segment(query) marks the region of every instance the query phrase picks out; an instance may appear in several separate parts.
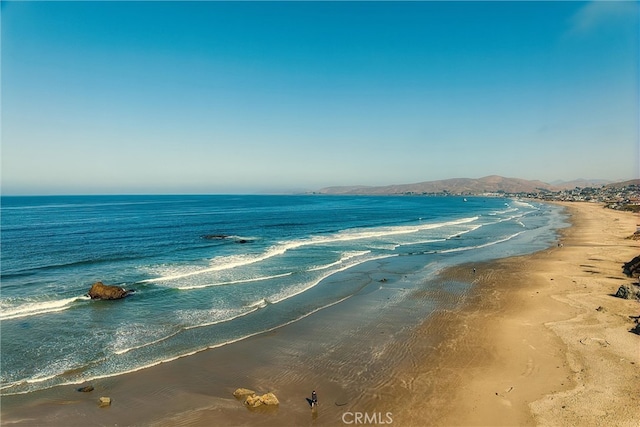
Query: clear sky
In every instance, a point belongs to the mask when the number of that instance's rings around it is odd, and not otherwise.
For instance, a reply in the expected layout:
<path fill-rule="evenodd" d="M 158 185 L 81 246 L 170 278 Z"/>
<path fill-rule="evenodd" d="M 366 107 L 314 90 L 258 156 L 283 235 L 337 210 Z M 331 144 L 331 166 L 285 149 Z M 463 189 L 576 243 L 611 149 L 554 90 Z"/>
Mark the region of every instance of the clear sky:
<path fill-rule="evenodd" d="M 1 2 L 2 94 L 2 194 L 145 193 L 250 193 L 313 190 L 332 185 L 384 185 L 463 177 L 477 178 L 491 174 L 550 182 L 580 178 L 629 179 L 638 177 L 639 87 L 639 5 L 635 2 L 322 2 L 230 3 L 208 2 Z"/>

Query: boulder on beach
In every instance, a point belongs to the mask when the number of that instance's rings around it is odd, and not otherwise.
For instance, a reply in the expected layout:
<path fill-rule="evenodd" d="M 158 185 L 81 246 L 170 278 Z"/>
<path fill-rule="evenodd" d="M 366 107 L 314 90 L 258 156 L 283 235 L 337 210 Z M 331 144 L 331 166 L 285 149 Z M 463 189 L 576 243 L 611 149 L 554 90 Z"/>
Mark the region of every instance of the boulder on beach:
<path fill-rule="evenodd" d="M 262 395 L 256 395 L 256 392 L 254 390 L 243 388 L 238 388 L 232 394 L 237 398 L 244 398 L 244 404 L 249 407 L 254 408 L 258 407 L 262 405 L 271 406 L 279 405 L 279 402 L 276 396 L 271 392 L 266 393 Z"/>
<path fill-rule="evenodd" d="M 260 396 L 256 396 L 255 394 L 253 395 L 247 396 L 244 402 L 244 404 L 250 407 L 254 408 L 259 406 L 262 405 L 262 400 L 261 402 Z"/>
<path fill-rule="evenodd" d="M 237 397 L 243 397 L 253 395 L 255 395 L 255 391 L 249 389 L 243 388 L 237 388 L 233 393 L 234 396 Z"/>
<path fill-rule="evenodd" d="M 89 385 L 77 389 L 78 392 L 90 392 L 94 390 L 94 387 L 90 385 Z"/>
<path fill-rule="evenodd" d="M 254 408 L 258 407 L 262 405 L 270 406 L 274 406 L 279 405 L 279 401 L 273 393 L 269 392 L 259 396 L 254 393 L 246 396 L 244 404 L 249 407 Z M 240 390 L 245 391 L 252 391 L 247 389 L 239 389 L 234 392 L 234 396 L 239 397 L 235 394 Z"/>
<path fill-rule="evenodd" d="M 629 277 L 636 277 L 640 276 L 640 256 L 636 256 L 630 261 L 624 264 L 623 265 L 623 273 Z"/>
<path fill-rule="evenodd" d="M 264 405 L 273 405 L 271 406 L 279 405 L 279 402 L 277 398 L 273 393 L 270 392 L 260 396 L 260 399 Z"/>
<path fill-rule="evenodd" d="M 121 299 L 131 294 L 133 291 L 122 288 L 118 286 L 110 285 L 106 285 L 101 282 L 95 282 L 92 286 L 87 295 L 92 299 L 106 300 L 110 300 Z"/>
<path fill-rule="evenodd" d="M 630 299 L 631 297 L 631 290 L 628 286 L 624 285 L 621 285 L 618 289 L 615 295 L 616 297 L 626 299 Z"/>
<path fill-rule="evenodd" d="M 634 320 L 635 324 L 633 328 L 630 331 L 630 332 L 640 335 L 640 315 L 638 316 L 630 316 L 630 318 Z"/>
<path fill-rule="evenodd" d="M 111 405 L 111 398 L 109 397 L 100 397 L 99 402 L 99 406 L 102 407 L 106 407 Z"/>
<path fill-rule="evenodd" d="M 625 285 L 621 285 L 618 289 L 615 295 L 617 297 L 625 299 L 631 299 L 636 298 L 640 299 L 640 291 L 636 291 L 633 286 Z"/>

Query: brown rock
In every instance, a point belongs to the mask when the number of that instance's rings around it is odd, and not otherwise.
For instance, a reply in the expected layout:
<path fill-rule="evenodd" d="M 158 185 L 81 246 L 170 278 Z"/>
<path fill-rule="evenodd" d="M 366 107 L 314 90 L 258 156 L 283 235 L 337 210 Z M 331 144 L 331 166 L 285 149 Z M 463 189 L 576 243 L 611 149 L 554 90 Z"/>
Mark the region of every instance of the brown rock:
<path fill-rule="evenodd" d="M 237 388 L 233 393 L 234 396 L 237 397 L 242 397 L 246 396 L 255 395 L 255 391 L 249 389 L 243 388 Z"/>
<path fill-rule="evenodd" d="M 259 406 L 263 403 L 260 396 L 253 395 L 249 395 L 245 400 L 244 404 L 248 406 L 254 408 Z"/>
<path fill-rule="evenodd" d="M 109 300 L 120 299 L 125 297 L 129 295 L 133 291 L 128 291 L 120 287 L 111 285 L 106 285 L 101 282 L 95 282 L 92 286 L 87 295 L 92 299 Z"/>
<path fill-rule="evenodd" d="M 279 402 L 277 398 L 273 393 L 270 392 L 257 397 L 255 394 L 247 396 L 244 403 L 248 406 L 254 408 L 258 407 L 262 405 L 272 406 L 279 405 Z"/>
<path fill-rule="evenodd" d="M 270 392 L 260 396 L 260 399 L 264 405 L 279 405 L 279 402 L 277 398 L 273 393 Z"/>

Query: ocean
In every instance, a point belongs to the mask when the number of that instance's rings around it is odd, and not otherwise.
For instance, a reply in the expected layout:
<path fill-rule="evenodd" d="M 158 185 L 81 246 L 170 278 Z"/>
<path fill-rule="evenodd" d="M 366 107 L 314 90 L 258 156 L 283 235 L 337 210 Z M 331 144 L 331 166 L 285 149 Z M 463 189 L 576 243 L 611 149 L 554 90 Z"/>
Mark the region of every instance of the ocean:
<path fill-rule="evenodd" d="M 227 344 L 290 324 L 369 291 L 386 288 L 385 298 L 369 298 L 364 310 L 379 314 L 398 306 L 409 307 L 418 319 L 436 310 L 439 301 L 413 308 L 410 298 L 411 291 L 428 288 L 439 270 L 452 265 L 477 262 L 534 252 L 556 244 L 558 230 L 566 225 L 566 217 L 558 206 L 497 197 L 473 197 L 276 195 L 252 196 L 210 195 L 132 196 L 67 196 L 1 197 L 1 260 L 0 293 L 1 395 L 21 394 L 65 384 L 77 384 L 134 371 Z M 96 280 L 135 291 L 130 297 L 115 301 L 95 301 L 85 295 Z M 452 282 L 450 292 L 466 293 L 470 284 Z"/>

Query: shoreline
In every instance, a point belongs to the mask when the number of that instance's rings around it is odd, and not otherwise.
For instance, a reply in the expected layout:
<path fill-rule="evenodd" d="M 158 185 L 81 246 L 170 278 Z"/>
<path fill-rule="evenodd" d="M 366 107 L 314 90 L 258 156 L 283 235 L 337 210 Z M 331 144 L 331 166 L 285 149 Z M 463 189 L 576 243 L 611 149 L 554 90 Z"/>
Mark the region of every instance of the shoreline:
<path fill-rule="evenodd" d="M 598 362 L 579 352 L 584 350 L 608 352 L 618 357 L 621 350 L 631 369 L 622 369 L 614 391 L 628 389 L 626 401 L 615 393 L 601 402 L 602 406 L 628 405 L 623 415 L 612 413 L 607 424 L 624 425 L 640 416 L 632 385 L 638 382 L 639 354 L 628 347 L 640 343 L 638 336 L 625 331 L 624 315 L 638 314 L 637 302 L 610 297 L 620 284 L 631 282 L 621 274 L 621 265 L 637 254 L 637 244 L 622 239 L 634 232 L 636 216 L 588 204 L 562 204 L 570 210 L 572 227 L 560 231 L 564 247 L 553 247 L 533 254 L 474 264 L 477 273 L 473 274 L 469 265 L 448 268 L 439 275 L 437 282 L 473 282 L 473 289 L 460 298 L 442 291 L 437 298 L 451 299 L 452 308 L 434 314 L 415 329 L 394 332 L 383 322 L 371 322 L 358 330 L 357 339 L 323 341 L 323 337 L 333 337 L 330 319 L 338 317 L 349 323 L 350 307 L 357 310 L 358 296 L 289 325 L 235 343 L 139 371 L 92 382 L 96 389 L 94 393 L 77 393 L 74 387 L 59 387 L 30 395 L 3 397 L 2 423 L 25 425 L 35 421 L 40 425 L 116 424 L 121 425 L 209 425 L 217 421 L 229 425 L 343 425 L 341 418 L 346 412 L 389 413 L 395 425 L 552 425 L 596 424 L 593 396 L 599 391 L 592 371 Z M 230 394 L 238 387 L 254 388 L 259 394 L 274 391 L 281 403 L 279 407 L 250 411 Z M 589 331 L 587 345 L 572 339 L 576 331 L 595 315 L 602 326 L 615 323 L 614 337 L 596 335 L 602 330 Z M 304 399 L 313 387 L 318 390 L 320 405 L 316 419 L 312 417 Z M 114 398 L 113 407 L 99 409 L 95 402 L 101 394 Z M 424 291 L 416 290 L 413 296 L 420 303 Z M 613 344 L 603 348 L 597 338 Z M 609 381 L 610 371 L 598 371 Z M 587 283 L 586 279 L 598 280 L 597 286 Z M 607 311 L 594 311 L 599 305 Z"/>
<path fill-rule="evenodd" d="M 560 231 L 562 244 L 530 255 L 502 259 L 487 263 L 478 268 L 479 275 L 471 299 L 458 311 L 443 314 L 441 322 L 450 322 L 449 339 L 430 356 L 409 367 L 398 368 L 399 382 L 411 380 L 413 394 L 397 401 L 399 425 L 600 425 L 635 426 L 640 416 L 637 387 L 640 382 L 640 337 L 628 331 L 635 325 L 629 316 L 637 315 L 640 308 L 637 300 L 624 300 L 613 296 L 620 285 L 633 282 L 622 274 L 622 265 L 638 254 L 638 243 L 624 239 L 635 232 L 638 216 L 630 213 L 603 209 L 601 205 L 562 203 L 570 214 L 571 227 Z M 447 277 L 460 277 L 469 273 L 462 265 L 444 272 Z M 425 334 L 431 324 L 428 320 L 422 327 Z"/>

